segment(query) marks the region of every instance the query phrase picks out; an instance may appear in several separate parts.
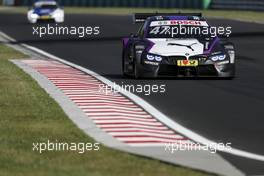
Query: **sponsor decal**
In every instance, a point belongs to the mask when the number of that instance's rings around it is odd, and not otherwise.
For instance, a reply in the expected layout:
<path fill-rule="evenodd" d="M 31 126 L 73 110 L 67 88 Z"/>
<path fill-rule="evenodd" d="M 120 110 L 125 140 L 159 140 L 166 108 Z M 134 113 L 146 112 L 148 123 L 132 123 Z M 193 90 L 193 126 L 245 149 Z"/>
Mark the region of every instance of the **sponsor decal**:
<path fill-rule="evenodd" d="M 147 61 L 144 61 L 145 64 L 156 65 L 156 66 L 160 64 L 156 62 Z"/>
<path fill-rule="evenodd" d="M 208 26 L 207 22 L 205 21 L 188 20 L 187 20 L 166 20 L 162 21 L 155 21 L 151 22 L 150 27 L 156 26 L 171 25 L 185 25 L 189 26 L 187 25 L 192 26 Z"/>
<path fill-rule="evenodd" d="M 173 25 L 201 25 L 201 21 L 186 20 L 174 20 L 170 22 L 172 26 Z"/>

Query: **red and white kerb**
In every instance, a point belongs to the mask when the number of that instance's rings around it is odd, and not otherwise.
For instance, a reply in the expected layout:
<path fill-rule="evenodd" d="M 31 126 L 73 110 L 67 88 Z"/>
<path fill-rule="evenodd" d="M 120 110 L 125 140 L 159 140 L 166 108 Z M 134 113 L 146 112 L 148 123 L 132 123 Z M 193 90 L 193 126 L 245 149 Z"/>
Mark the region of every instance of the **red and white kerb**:
<path fill-rule="evenodd" d="M 111 94 L 106 94 L 99 90 L 103 83 L 94 77 L 69 66 L 53 60 L 26 60 L 22 61 L 46 77 L 57 87 L 85 113 L 88 118 L 92 119 L 95 124 L 101 129 L 118 140 L 129 145 L 138 146 L 155 146 L 164 145 L 164 143 L 191 143 L 189 140 L 175 131 L 170 129 L 138 105 L 120 93 L 114 92 Z"/>

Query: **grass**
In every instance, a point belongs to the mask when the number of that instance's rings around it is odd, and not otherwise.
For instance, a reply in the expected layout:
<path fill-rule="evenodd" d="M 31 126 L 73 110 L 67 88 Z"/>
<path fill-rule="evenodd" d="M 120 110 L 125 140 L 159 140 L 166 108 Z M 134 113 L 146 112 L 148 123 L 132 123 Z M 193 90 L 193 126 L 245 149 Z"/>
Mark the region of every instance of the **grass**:
<path fill-rule="evenodd" d="M 12 59 L 25 58 L 26 56 L 4 45 L 0 45 L 0 176 L 7 176 L 11 175 L 22 176 L 42 176 L 46 175 L 53 176 L 63 176 L 67 175 L 90 176 L 128 176 L 167 175 L 202 176 L 207 174 L 196 171 L 163 163 L 159 161 L 141 157 L 125 153 L 105 147 L 100 145 L 100 151 L 90 151 L 83 154 L 79 154 L 75 151 L 47 151 L 41 154 L 36 151 L 32 151 L 33 143 L 39 142 L 54 141 L 65 142 L 69 143 L 73 142 L 80 143 L 80 142 L 89 143 L 95 141 L 86 135 L 71 122 L 58 105 L 44 90 L 39 87 L 37 83 L 21 70 L 11 63 L 8 59 Z"/>
<path fill-rule="evenodd" d="M 84 7 L 65 7 L 65 12 L 68 14 L 101 14 L 120 15 L 124 15 L 136 13 L 141 12 L 169 12 L 167 13 L 174 12 L 178 12 L 179 10 L 182 12 L 202 12 L 204 16 L 209 17 L 219 18 L 230 19 L 235 19 L 245 21 L 261 22 L 264 23 L 264 13 L 262 12 L 246 11 L 224 10 L 195 10 L 189 9 L 185 10 L 175 9 L 170 9 L 148 8 L 104 8 Z M 25 14 L 28 9 L 27 7 L 23 7 L 9 8 L 2 7 L 0 10 L 1 12 L 16 13 L 21 13 Z"/>

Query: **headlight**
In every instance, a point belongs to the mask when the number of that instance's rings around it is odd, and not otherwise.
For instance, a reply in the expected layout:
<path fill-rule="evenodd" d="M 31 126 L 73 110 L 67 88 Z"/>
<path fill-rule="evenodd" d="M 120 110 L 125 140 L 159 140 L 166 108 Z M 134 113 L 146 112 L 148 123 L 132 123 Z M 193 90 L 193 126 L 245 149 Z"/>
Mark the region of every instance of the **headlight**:
<path fill-rule="evenodd" d="M 155 58 L 155 56 L 147 54 L 147 60 L 153 61 Z"/>
<path fill-rule="evenodd" d="M 38 15 L 33 13 L 29 16 L 31 16 L 31 18 L 38 18 Z"/>
<path fill-rule="evenodd" d="M 63 15 L 62 12 L 55 12 L 57 13 L 53 13 L 52 16 L 55 17 L 59 17 Z"/>
<path fill-rule="evenodd" d="M 212 56 L 209 58 L 213 61 L 221 61 L 225 60 L 226 56 L 225 54 L 221 55 L 218 55 Z"/>
<path fill-rule="evenodd" d="M 146 56 L 147 60 L 152 61 L 158 61 L 158 62 L 162 61 L 162 57 L 160 56 L 153 55 L 147 54 Z"/>

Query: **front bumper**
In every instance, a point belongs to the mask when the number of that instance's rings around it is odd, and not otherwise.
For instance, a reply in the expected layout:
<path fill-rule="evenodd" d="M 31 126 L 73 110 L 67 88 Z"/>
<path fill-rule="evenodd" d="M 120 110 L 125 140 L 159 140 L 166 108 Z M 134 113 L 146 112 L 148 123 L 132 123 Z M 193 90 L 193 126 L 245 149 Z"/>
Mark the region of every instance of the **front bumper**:
<path fill-rule="evenodd" d="M 28 17 L 28 19 L 30 23 L 45 22 L 53 22 L 60 23 L 64 22 L 64 16 L 60 16 L 54 17 L 51 15 L 41 15 L 43 16 L 39 16 L 32 18 L 33 17 Z"/>
<path fill-rule="evenodd" d="M 213 62 L 210 60 L 205 56 L 198 56 L 190 57 L 189 60 L 198 60 L 198 66 L 178 66 L 177 63 L 178 60 L 184 60 L 187 58 L 183 56 L 170 56 L 172 57 L 167 57 L 163 59 L 160 63 L 150 64 L 146 64 L 145 60 L 143 60 L 142 67 L 145 73 L 148 73 L 148 75 L 152 75 L 154 77 L 165 76 L 186 77 L 204 77 L 202 76 L 211 77 L 209 76 L 218 77 L 224 77 L 230 73 L 233 70 L 234 64 L 230 64 L 228 59 L 224 61 L 218 62 Z"/>

